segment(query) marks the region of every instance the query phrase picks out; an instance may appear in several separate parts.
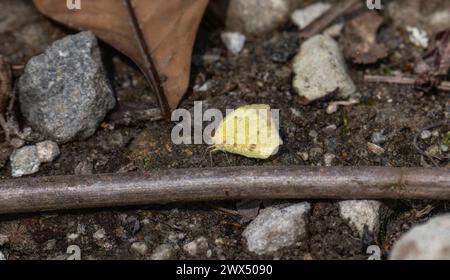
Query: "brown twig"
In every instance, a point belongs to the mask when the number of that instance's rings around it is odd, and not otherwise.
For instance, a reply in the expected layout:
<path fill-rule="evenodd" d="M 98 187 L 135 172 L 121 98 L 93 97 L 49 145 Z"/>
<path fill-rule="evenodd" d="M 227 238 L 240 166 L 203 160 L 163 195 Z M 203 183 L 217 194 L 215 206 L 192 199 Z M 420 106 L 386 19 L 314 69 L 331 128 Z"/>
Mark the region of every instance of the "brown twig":
<path fill-rule="evenodd" d="M 144 69 L 142 69 L 154 92 L 156 93 L 163 115 L 166 119 L 170 119 L 170 109 L 158 71 L 154 64 L 150 53 L 150 49 L 146 41 L 141 28 L 138 20 L 131 0 L 123 0 L 128 14 L 130 19 L 131 24 L 135 33 L 135 36 L 139 44 L 138 45 L 142 56 L 144 60 Z"/>
<path fill-rule="evenodd" d="M 360 0 L 345 0 L 344 3 L 338 3 L 317 19 L 300 31 L 300 39 L 306 39 L 311 37 L 322 32 L 329 26 L 338 18 L 343 15 L 358 8 L 362 3 Z"/>
<path fill-rule="evenodd" d="M 257 166 L 259 167 L 244 167 L 156 170 L 146 175 L 132 174 L 109 174 L 82 176 L 67 176 L 17 179 L 0 181 L 0 213 L 11 213 L 69 209 L 73 209 L 182 202 L 253 199 L 425 199 L 450 200 L 450 173 L 448 168 L 402 168 L 380 167 L 303 167 L 299 166 L 279 167 Z"/>
<path fill-rule="evenodd" d="M 414 86 L 417 79 L 409 77 L 385 76 L 371 75 L 370 75 L 366 75 L 364 76 L 364 80 L 365 82 L 374 83 L 385 83 L 392 84 L 409 85 Z M 436 88 L 441 91 L 450 92 L 450 82 L 443 82 Z"/>

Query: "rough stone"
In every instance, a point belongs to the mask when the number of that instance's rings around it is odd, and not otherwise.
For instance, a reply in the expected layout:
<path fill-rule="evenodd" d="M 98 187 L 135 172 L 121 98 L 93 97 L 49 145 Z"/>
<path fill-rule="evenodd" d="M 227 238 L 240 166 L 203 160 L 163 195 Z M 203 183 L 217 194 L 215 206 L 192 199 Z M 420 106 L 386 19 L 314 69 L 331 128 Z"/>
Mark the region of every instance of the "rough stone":
<path fill-rule="evenodd" d="M 246 39 L 246 37 L 242 34 L 238 32 L 223 32 L 221 35 L 221 39 L 227 48 L 232 54 L 236 55 L 240 53 L 244 47 Z"/>
<path fill-rule="evenodd" d="M 108 111 L 115 106 L 115 99 L 112 88 L 107 78 L 102 62 L 97 40 L 92 32 L 83 32 L 68 36 L 54 43 L 42 54 L 31 59 L 26 66 L 25 71 L 18 83 L 20 107 L 23 115 L 33 128 L 48 138 L 60 143 L 68 142 L 76 138 L 84 139 L 95 133 L 97 127 Z"/>
<path fill-rule="evenodd" d="M 309 203 L 301 203 L 281 208 L 274 207 L 270 207 L 260 211 L 260 214 L 247 227 L 244 231 L 243 235 L 247 242 L 247 246 L 248 250 L 259 255 L 269 254 L 277 251 L 282 248 L 290 246 L 301 240 L 306 235 L 307 217 L 311 207 Z"/>
<path fill-rule="evenodd" d="M 134 242 L 131 246 L 131 250 L 135 253 L 139 255 L 145 255 L 148 251 L 148 247 L 146 243 L 142 242 Z"/>
<path fill-rule="evenodd" d="M 41 162 L 44 163 L 52 162 L 54 160 L 60 155 L 60 151 L 58 146 L 56 142 L 50 141 L 44 141 L 36 144 L 37 152 L 38 157 Z"/>
<path fill-rule="evenodd" d="M 169 244 L 162 244 L 155 248 L 150 258 L 152 260 L 169 260 L 174 258 L 175 256 L 175 250 L 173 246 Z"/>
<path fill-rule="evenodd" d="M 359 201 L 353 200 L 348 201 L 343 201 L 339 202 L 339 208 L 340 214 L 342 218 L 348 220 L 350 224 L 356 228 L 361 238 L 364 234 L 365 226 L 369 232 L 373 233 L 377 233 L 379 225 L 379 219 L 381 203 L 377 201 L 373 201 L 363 200 Z"/>
<path fill-rule="evenodd" d="M 395 243 L 390 255 L 390 259 L 395 260 L 450 260 L 450 214 L 447 214 L 430 219 L 427 223 L 413 227 L 412 229 L 405 234 Z"/>
<path fill-rule="evenodd" d="M 307 103 L 324 97 L 334 92 L 339 98 L 347 98 L 356 92 L 356 88 L 351 78 L 347 72 L 347 67 L 342 53 L 336 41 L 330 37 L 325 35 L 316 35 L 303 43 L 300 51 L 294 59 L 293 67 L 295 75 L 293 82 L 293 87 L 306 104 Z"/>
<path fill-rule="evenodd" d="M 183 248 L 190 256 L 197 256 L 203 254 L 205 254 L 208 249 L 208 242 L 206 238 L 204 237 L 200 237 L 195 240 L 184 245 Z"/>
<path fill-rule="evenodd" d="M 299 29 L 303 29 L 331 8 L 331 5 L 327 3 L 319 2 L 314 4 L 310 5 L 303 9 L 299 9 L 294 11 L 291 15 L 291 19 L 294 24 L 298 26 Z"/>
<path fill-rule="evenodd" d="M 228 5 L 225 22 L 228 30 L 239 31 L 245 34 L 256 35 L 263 33 L 269 32 L 274 30 L 286 22 L 289 18 L 290 13 L 296 6 L 299 1 L 295 0 L 229 0 Z"/>
<path fill-rule="evenodd" d="M 38 172 L 41 162 L 38 157 L 36 146 L 31 145 L 29 146 L 25 146 L 21 148 L 16 150 L 10 155 L 10 159 L 12 172 L 12 177 L 21 177 L 25 175 L 29 175 Z"/>

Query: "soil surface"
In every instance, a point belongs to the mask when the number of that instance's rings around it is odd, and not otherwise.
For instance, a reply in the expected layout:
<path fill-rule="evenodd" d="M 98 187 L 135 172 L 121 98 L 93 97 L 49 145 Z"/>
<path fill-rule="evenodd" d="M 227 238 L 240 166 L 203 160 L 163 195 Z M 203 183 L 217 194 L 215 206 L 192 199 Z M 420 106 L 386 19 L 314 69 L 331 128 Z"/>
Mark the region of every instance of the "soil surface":
<path fill-rule="evenodd" d="M 327 114 L 326 109 L 331 101 L 321 100 L 307 106 L 299 105 L 291 85 L 292 75 L 291 59 L 297 53 L 299 45 L 296 26 L 289 24 L 272 33 L 256 38 L 248 38 L 244 51 L 238 55 L 230 55 L 220 40 L 221 29 L 202 28 L 194 53 L 190 90 L 180 107 L 190 109 L 195 101 L 203 101 L 206 107 L 224 109 L 252 103 L 265 103 L 280 110 L 282 139 L 285 143 L 277 155 L 265 161 L 251 159 L 215 151 L 210 158 L 208 145 L 174 145 L 170 138 L 174 123 L 162 121 L 146 121 L 132 120 L 128 123 L 116 123 L 110 115 L 94 136 L 84 141 L 73 142 L 60 146 L 61 156 L 52 163 L 43 165 L 35 177 L 55 175 L 75 174 L 81 170 L 95 174 L 127 170 L 141 172 L 150 170 L 172 168 L 266 165 L 324 165 L 324 154 L 335 155 L 332 165 L 345 166 L 388 166 L 403 167 L 448 166 L 448 161 L 439 147 L 448 140 L 449 127 L 437 126 L 431 129 L 432 137 L 418 142 L 420 150 L 437 153 L 444 160 L 432 162 L 414 147 L 413 140 L 423 129 L 440 123 L 450 115 L 450 103 L 447 93 L 422 94 L 407 86 L 364 83 L 362 79 L 364 74 L 411 73 L 414 60 L 412 53 L 422 51 L 409 42 L 407 34 L 388 20 L 381 30 L 382 41 L 389 47 L 390 57 L 368 68 L 349 64 L 352 77 L 358 89 L 360 104 L 342 107 L 334 114 Z M 170 244 L 175 248 L 173 258 L 178 259 L 368 259 L 365 248 L 373 243 L 379 245 L 385 259 L 396 239 L 413 225 L 422 222 L 439 213 L 448 212 L 449 204 L 444 202 L 422 201 L 385 201 L 382 211 L 379 234 L 361 239 L 355 229 L 339 216 L 337 204 L 333 201 L 311 201 L 312 207 L 306 240 L 272 255 L 260 256 L 248 252 L 241 234 L 248 222 L 244 221 L 236 210 L 236 202 L 217 202 L 34 214 L 0 216 L 0 233 L 10 236 L 9 242 L 0 249 L 9 259 L 65 259 L 68 245 L 79 245 L 83 259 L 148 259 L 155 248 L 162 244 Z M 0 23 L 0 52 L 14 64 L 23 65 L 33 56 L 40 53 L 55 40 L 73 32 L 41 16 L 27 0 L 3 0 L 0 4 L 0 14 L 7 19 Z M 121 107 L 156 108 L 157 103 L 143 76 L 129 60 L 108 46 L 102 44 L 104 59 Z M 182 249 L 183 245 L 203 236 L 208 240 L 209 251 L 197 256 L 190 256 Z M 367 145 L 373 134 L 382 130 L 385 136 L 384 154 L 377 155 L 369 151 Z M 131 250 L 131 244 L 138 241 L 146 242 L 149 252 L 139 256 Z M 10 178 L 11 171 L 8 161 L 4 160 L 4 165 L 0 170 L 1 179 Z M 94 234 L 103 228 L 105 234 L 104 238 L 94 238 Z M 207 82 L 207 91 L 197 90 Z M 262 203 L 268 205 L 276 201 Z"/>

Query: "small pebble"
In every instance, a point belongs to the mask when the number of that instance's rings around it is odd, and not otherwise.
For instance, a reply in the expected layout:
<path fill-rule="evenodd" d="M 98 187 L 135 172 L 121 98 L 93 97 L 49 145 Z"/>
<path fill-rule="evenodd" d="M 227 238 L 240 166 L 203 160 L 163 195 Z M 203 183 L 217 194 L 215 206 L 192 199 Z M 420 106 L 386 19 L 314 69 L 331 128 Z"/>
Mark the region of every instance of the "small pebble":
<path fill-rule="evenodd" d="M 79 234 L 77 233 L 70 233 L 72 234 L 67 234 L 67 240 L 70 242 L 72 242 L 79 238 Z"/>
<path fill-rule="evenodd" d="M 2 261 L 7 260 L 4 254 L 0 251 L 0 261 Z"/>
<path fill-rule="evenodd" d="M 44 247 L 44 251 L 51 251 L 56 247 L 57 241 L 54 239 L 52 239 L 47 241 Z"/>
<path fill-rule="evenodd" d="M 44 141 L 36 144 L 37 153 L 39 160 L 43 163 L 47 163 L 51 162 L 57 157 L 60 155 L 60 151 L 58 146 L 56 142 L 50 141 Z"/>
<path fill-rule="evenodd" d="M 310 5 L 303 9 L 295 10 L 291 15 L 291 19 L 294 24 L 300 29 L 304 28 L 331 8 L 331 4 L 320 2 Z"/>
<path fill-rule="evenodd" d="M 169 260 L 174 258 L 175 256 L 175 251 L 173 246 L 168 244 L 162 244 L 155 248 L 150 258 L 152 260 Z"/>
<path fill-rule="evenodd" d="M 99 240 L 101 240 L 105 238 L 106 233 L 104 229 L 100 229 L 98 230 L 93 234 L 93 238 L 98 241 Z"/>
<path fill-rule="evenodd" d="M 333 154 L 328 153 L 324 155 L 324 160 L 325 166 L 330 167 L 328 166 L 332 166 L 332 164 L 333 160 L 337 157 Z"/>
<path fill-rule="evenodd" d="M 145 255 L 148 251 L 148 247 L 146 243 L 142 242 L 134 242 L 131 246 L 131 250 L 135 253 L 141 255 Z"/>
<path fill-rule="evenodd" d="M 236 55 L 240 53 L 244 47 L 246 39 L 245 35 L 242 34 L 238 32 L 222 32 L 221 37 L 222 42 L 224 43 L 227 48 L 232 54 Z"/>
<path fill-rule="evenodd" d="M 317 138 L 318 136 L 318 135 L 317 131 L 313 130 L 312 130 L 309 132 L 309 136 L 312 138 Z"/>
<path fill-rule="evenodd" d="M 12 172 L 12 177 L 21 177 L 25 175 L 29 175 L 38 172 L 41 162 L 38 157 L 36 146 L 32 145 L 28 146 L 25 146 L 21 148 L 16 150 L 10 155 L 10 159 Z"/>
<path fill-rule="evenodd" d="M 431 138 L 432 135 L 430 131 L 429 130 L 425 130 L 423 131 L 422 131 L 420 135 L 421 139 L 425 140 Z"/>
<path fill-rule="evenodd" d="M 206 238 L 204 237 L 200 237 L 195 240 L 191 242 L 186 244 L 183 246 L 183 250 L 187 252 L 190 256 L 197 256 L 203 254 L 205 254 L 208 249 L 208 242 Z"/>
<path fill-rule="evenodd" d="M 383 131 L 373 133 L 371 140 L 372 142 L 373 143 L 377 145 L 381 145 L 385 143 L 386 141 L 386 136 L 384 135 L 384 131 L 382 130 Z"/>

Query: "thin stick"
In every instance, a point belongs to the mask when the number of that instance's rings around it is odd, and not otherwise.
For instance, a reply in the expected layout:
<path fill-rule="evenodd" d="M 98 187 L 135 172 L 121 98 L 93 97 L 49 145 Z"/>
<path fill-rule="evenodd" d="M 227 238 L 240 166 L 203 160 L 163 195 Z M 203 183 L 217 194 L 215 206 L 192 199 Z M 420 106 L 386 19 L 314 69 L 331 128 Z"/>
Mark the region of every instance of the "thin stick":
<path fill-rule="evenodd" d="M 364 80 L 365 82 L 376 83 L 385 83 L 392 84 L 409 85 L 414 86 L 417 79 L 409 77 L 385 76 L 371 75 L 370 75 L 366 75 L 364 76 Z M 450 82 L 443 82 L 436 88 L 441 91 L 450 92 Z"/>
<path fill-rule="evenodd" d="M 359 0 L 347 0 L 342 3 L 338 3 L 317 19 L 300 31 L 300 39 L 306 39 L 320 33 L 333 23 L 336 19 L 345 14 L 356 9 L 362 2 Z"/>
<path fill-rule="evenodd" d="M 306 167 L 300 166 L 278 167 L 258 166 L 260 167 L 244 167 L 156 170 L 146 175 L 134 174 L 109 174 L 82 176 L 67 176 L 40 178 L 29 178 L 0 181 L 0 213 L 10 213 L 105 207 L 183 202 L 251 199 L 421 199 L 450 200 L 450 173 L 448 168 L 402 168 L 380 167 Z"/>

